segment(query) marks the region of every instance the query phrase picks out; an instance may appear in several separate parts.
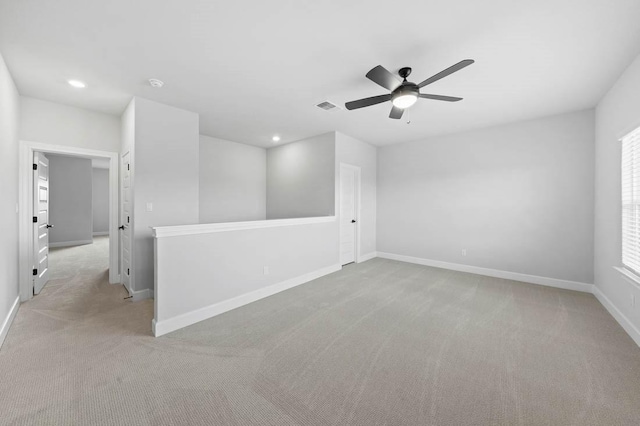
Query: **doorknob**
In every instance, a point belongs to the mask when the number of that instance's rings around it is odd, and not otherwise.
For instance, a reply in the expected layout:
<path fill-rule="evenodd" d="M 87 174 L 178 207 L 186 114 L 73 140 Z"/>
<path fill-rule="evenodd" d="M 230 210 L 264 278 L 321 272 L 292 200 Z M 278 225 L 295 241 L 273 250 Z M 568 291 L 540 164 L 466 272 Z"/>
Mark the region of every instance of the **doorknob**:
<path fill-rule="evenodd" d="M 51 228 L 55 226 L 53 225 L 47 224 L 46 227 L 47 228 Z"/>
<path fill-rule="evenodd" d="M 121 230 L 124 230 L 125 229 L 124 225 L 123 225 L 119 226 L 120 231 Z"/>
<path fill-rule="evenodd" d="M 356 223 L 356 220 L 352 219 L 351 223 Z"/>

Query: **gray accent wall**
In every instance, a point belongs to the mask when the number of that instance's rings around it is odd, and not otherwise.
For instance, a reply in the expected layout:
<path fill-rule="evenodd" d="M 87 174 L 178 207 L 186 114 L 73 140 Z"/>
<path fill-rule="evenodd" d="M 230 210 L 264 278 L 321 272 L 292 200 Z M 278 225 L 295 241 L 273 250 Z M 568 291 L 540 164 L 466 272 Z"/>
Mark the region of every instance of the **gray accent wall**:
<path fill-rule="evenodd" d="M 92 168 L 92 204 L 93 226 L 93 235 L 104 235 L 108 234 L 109 228 L 109 170 L 102 168 Z"/>
<path fill-rule="evenodd" d="M 335 199 L 335 133 L 334 132 L 267 149 L 267 170 L 266 215 L 267 219 L 325 216 L 334 215 Z"/>
<path fill-rule="evenodd" d="M 594 112 L 589 110 L 499 126 L 463 133 L 378 148 L 378 194 L 377 239 L 378 251 L 421 258 L 593 284 Z"/>
<path fill-rule="evenodd" d="M 49 223 L 53 225 L 49 234 L 49 242 L 51 246 L 83 244 L 91 243 L 93 238 L 92 209 L 92 180 L 93 172 L 91 160 L 89 159 L 47 154 L 46 156 L 49 160 Z"/>
<path fill-rule="evenodd" d="M 596 151 L 595 174 L 595 287 L 607 298 L 617 311 L 629 321 L 631 327 L 635 327 L 634 334 L 626 327 L 630 333 L 635 336 L 637 343 L 640 335 L 640 286 L 623 277 L 614 267 L 620 267 L 622 258 L 621 247 L 622 243 L 621 230 L 621 146 L 620 139 L 635 128 L 640 127 L 640 56 L 638 56 L 599 103 L 596 109 Z M 632 296 L 635 296 L 636 304 L 632 305 Z"/>
<path fill-rule="evenodd" d="M 0 192 L 2 196 L 0 200 L 0 269 L 0 347 L 10 325 L 9 316 L 19 294 L 18 261 L 18 133 L 20 114 L 20 100 L 17 89 L 1 55 L 0 56 Z"/>
<path fill-rule="evenodd" d="M 266 149 L 201 135 L 199 141 L 199 201 L 200 223 L 228 222 L 262 220 L 266 220 Z"/>

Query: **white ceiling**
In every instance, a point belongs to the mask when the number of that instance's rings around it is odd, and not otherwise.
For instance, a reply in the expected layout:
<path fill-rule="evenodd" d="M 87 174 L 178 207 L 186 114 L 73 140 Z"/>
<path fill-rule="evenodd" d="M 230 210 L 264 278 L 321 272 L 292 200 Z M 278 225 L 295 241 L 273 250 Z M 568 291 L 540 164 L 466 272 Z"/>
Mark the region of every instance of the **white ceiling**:
<path fill-rule="evenodd" d="M 82 0 L 1 0 L 0 5 L 0 48 L 21 94 L 120 115 L 133 94 L 200 113 L 200 126 L 202 134 L 262 146 L 270 146 L 272 134 L 282 135 L 282 143 L 337 130 L 379 146 L 508 122 L 593 107 L 640 50 L 640 0 L 448 0 L 407 0 L 400 2 L 372 0 L 277 0 L 262 1 L 168 0 L 111 0 L 102 2 Z M 475 59 L 477 63 L 426 88 L 422 92 L 465 97 L 457 103 L 420 100 L 410 111 L 411 124 L 388 118 L 390 103 L 353 111 L 324 112 L 313 105 L 327 99 L 343 106 L 343 102 L 386 93 L 363 76 L 378 63 L 395 72 L 404 65 L 414 68 L 410 79 L 416 83 L 465 58 Z M 70 77 L 87 81 L 88 89 L 74 90 L 65 83 Z M 166 82 L 163 90 L 152 89 L 145 81 L 156 77 Z"/>

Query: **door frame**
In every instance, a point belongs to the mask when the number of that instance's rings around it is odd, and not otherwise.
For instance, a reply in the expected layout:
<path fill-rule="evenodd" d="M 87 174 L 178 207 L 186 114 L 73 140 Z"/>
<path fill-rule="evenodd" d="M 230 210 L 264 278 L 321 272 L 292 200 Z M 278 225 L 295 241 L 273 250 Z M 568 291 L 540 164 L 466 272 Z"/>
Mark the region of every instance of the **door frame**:
<path fill-rule="evenodd" d="M 341 225 L 341 206 L 342 200 L 341 187 L 342 169 L 350 169 L 354 171 L 355 179 L 355 194 L 354 198 L 356 215 L 355 246 L 354 263 L 361 263 L 360 255 L 361 217 L 361 167 L 341 162 L 339 165 L 338 188 L 338 210 L 336 215 L 338 218 L 338 231 L 339 235 L 338 242 L 338 249 L 340 249 Z"/>
<path fill-rule="evenodd" d="M 119 241 L 118 227 L 119 219 L 119 178 L 119 156 L 118 152 L 103 151 L 66 146 L 27 141 L 20 141 L 18 166 L 19 172 L 19 197 L 18 204 L 19 238 L 18 245 L 20 298 L 22 302 L 30 300 L 33 296 L 33 280 L 32 271 L 34 262 L 33 229 L 32 217 L 33 213 L 33 185 L 34 175 L 32 166 L 34 152 L 84 157 L 109 159 L 109 282 L 113 284 L 120 284 L 118 245 Z"/>

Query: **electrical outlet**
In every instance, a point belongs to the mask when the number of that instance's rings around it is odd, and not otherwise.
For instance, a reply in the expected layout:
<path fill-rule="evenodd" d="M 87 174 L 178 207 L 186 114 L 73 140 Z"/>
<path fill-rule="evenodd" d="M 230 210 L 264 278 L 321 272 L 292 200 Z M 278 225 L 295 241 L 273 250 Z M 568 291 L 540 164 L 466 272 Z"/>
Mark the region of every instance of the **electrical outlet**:
<path fill-rule="evenodd" d="M 462 249 L 461 252 L 462 256 L 466 256 L 467 255 L 467 251 L 466 249 Z"/>
<path fill-rule="evenodd" d="M 153 204 L 151 202 L 147 202 L 146 205 L 146 211 L 148 212 L 152 212 L 153 210 Z"/>
<path fill-rule="evenodd" d="M 269 266 L 264 266 L 263 270 L 263 274 L 265 275 L 269 275 Z"/>

